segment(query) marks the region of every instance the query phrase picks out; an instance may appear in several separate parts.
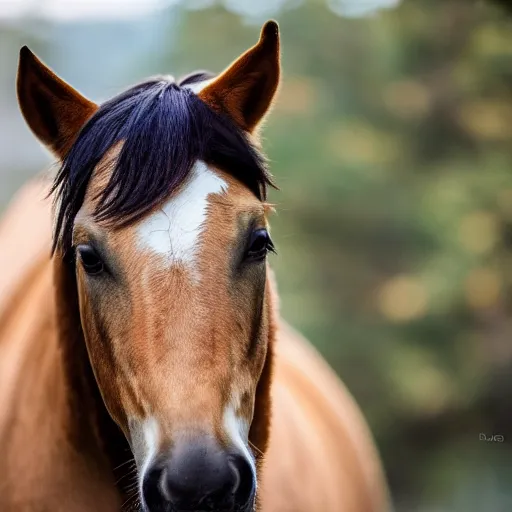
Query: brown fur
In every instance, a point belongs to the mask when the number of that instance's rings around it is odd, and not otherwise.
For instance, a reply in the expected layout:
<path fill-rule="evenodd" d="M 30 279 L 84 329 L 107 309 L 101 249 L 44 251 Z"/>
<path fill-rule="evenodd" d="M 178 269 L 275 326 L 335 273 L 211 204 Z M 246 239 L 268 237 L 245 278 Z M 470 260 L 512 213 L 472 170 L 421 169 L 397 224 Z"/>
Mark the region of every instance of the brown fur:
<path fill-rule="evenodd" d="M 387 495 L 380 464 L 367 428 L 353 400 L 323 360 L 304 340 L 278 319 L 277 298 L 270 270 L 263 264 L 240 267 L 237 254 L 249 226 L 266 227 L 269 208 L 239 182 L 221 169 L 211 169 L 228 184 L 228 192 L 208 196 L 208 221 L 201 236 L 196 268 L 201 284 L 195 283 L 191 269 L 179 263 L 169 266 L 161 255 L 140 247 L 136 223 L 115 229 L 94 217 L 99 191 L 103 191 L 119 148 L 113 148 L 96 170 L 74 224 L 73 245 L 90 243 L 93 238 L 106 254 L 111 274 L 97 278 L 87 275 L 79 258 L 72 264 L 58 253 L 49 261 L 49 204 L 34 200 L 48 184 L 30 184 L 14 203 L 0 227 L 0 253 L 4 255 L 2 268 L 15 270 L 0 281 L 8 297 L 0 307 L 0 370 L 0 411 L 0 475 L 0 510 L 5 511 L 119 511 L 122 502 L 134 503 L 129 483 L 115 483 L 116 466 L 128 464 L 131 454 L 125 439 L 129 439 L 136 458 L 143 424 L 150 418 L 159 425 L 157 450 L 168 453 L 183 436 L 214 435 L 224 446 L 231 442 L 223 424 L 225 411 L 232 407 L 237 419 L 250 425 L 249 440 L 258 462 L 258 508 L 265 512 L 379 512 L 387 510 Z M 259 43 L 199 94 L 204 101 L 228 114 L 248 133 L 254 130 L 271 104 L 279 79 L 279 41 L 276 23 L 265 25 Z M 27 55 L 29 62 L 21 65 L 18 87 L 23 113 L 34 132 L 62 158 L 81 126 L 96 107 L 43 67 L 42 63 Z M 11 246 L 23 232 L 25 253 L 36 255 L 17 264 L 18 255 Z M 41 112 L 37 101 L 47 102 Z M 16 236 L 9 225 L 16 222 Z"/>
<path fill-rule="evenodd" d="M 35 135 L 51 149 L 55 155 L 61 157 L 69 150 L 77 135 L 76 126 L 81 127 L 97 108 L 95 104 L 81 95 L 56 75 L 39 60 L 26 46 L 20 52 L 20 62 L 17 80 L 17 94 L 22 113 Z M 54 121 L 55 116 L 59 116 L 59 124 Z M 47 105 L 44 109 L 40 108 L 41 104 Z"/>
<path fill-rule="evenodd" d="M 200 92 L 199 96 L 214 109 L 224 112 L 234 119 L 241 128 L 249 132 L 253 132 L 264 117 L 270 107 L 278 87 L 280 75 L 280 48 L 278 26 L 274 21 L 268 21 L 262 29 L 260 39 L 256 45 L 248 50 L 229 67 L 211 84 L 206 87 Z"/>
<path fill-rule="evenodd" d="M 48 249 L 50 237 L 50 207 L 39 200 L 46 187 L 45 182 L 30 183 L 10 208 L 19 212 L 18 222 L 24 231 L 44 232 L 45 237 L 36 237 L 26 251 L 44 254 L 12 276 L 10 297 L 0 323 L 0 362 L 3 368 L 15 366 L 9 373 L 0 370 L 0 449 L 1 457 L 0 510 L 5 511 L 119 511 L 119 503 L 105 456 L 99 478 L 83 467 L 82 456 L 90 457 L 91 453 L 81 453 L 65 439 L 66 433 L 78 419 L 68 418 L 65 396 L 69 391 L 66 386 L 61 352 L 56 345 L 55 330 L 43 326 L 51 324 L 55 314 L 55 304 L 52 298 L 52 266 L 41 247 Z M 272 385 L 273 402 L 269 444 L 261 475 L 261 511 L 266 512 L 379 512 L 387 510 L 387 496 L 379 462 L 365 423 L 351 397 L 332 372 L 307 343 L 281 321 L 271 328 L 276 331 L 274 346 L 276 352 Z M 251 434 L 254 443 L 264 448 L 264 442 L 258 441 L 258 429 L 268 430 L 265 419 L 269 412 L 262 401 L 262 407 L 256 411 Z M 0 255 L 14 243 L 14 239 L 1 237 Z M 13 253 L 3 268 L 16 267 L 17 256 Z M 271 305 L 276 316 L 276 305 L 273 298 Z M 7 227 L 0 223 L 0 232 Z"/>

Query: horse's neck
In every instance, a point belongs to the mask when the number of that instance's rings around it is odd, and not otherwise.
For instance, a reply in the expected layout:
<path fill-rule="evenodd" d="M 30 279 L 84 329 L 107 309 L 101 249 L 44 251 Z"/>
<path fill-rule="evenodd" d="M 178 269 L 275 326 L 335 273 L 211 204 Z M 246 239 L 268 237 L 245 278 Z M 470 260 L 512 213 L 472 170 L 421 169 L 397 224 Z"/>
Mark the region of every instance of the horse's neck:
<path fill-rule="evenodd" d="M 99 440 L 107 428 L 101 421 L 101 410 L 97 407 L 86 365 L 80 364 L 80 360 L 88 362 L 83 349 L 74 343 L 73 330 L 68 323 L 70 339 L 64 339 L 65 330 L 60 325 L 59 300 L 52 300 L 52 269 L 50 263 L 41 261 L 19 284 L 0 320 L 1 355 L 0 368 L 0 464 L 0 511 L 7 512 L 22 510 L 45 510 L 77 512 L 115 510 L 121 497 L 115 490 L 110 460 Z"/>

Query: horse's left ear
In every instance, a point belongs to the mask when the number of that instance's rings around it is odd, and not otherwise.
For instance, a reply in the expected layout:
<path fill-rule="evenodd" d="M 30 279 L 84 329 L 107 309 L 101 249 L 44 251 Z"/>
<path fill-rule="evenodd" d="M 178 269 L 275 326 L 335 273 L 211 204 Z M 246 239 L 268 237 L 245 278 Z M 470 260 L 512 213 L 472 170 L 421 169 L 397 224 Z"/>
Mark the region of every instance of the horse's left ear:
<path fill-rule="evenodd" d="M 274 21 L 269 21 L 263 26 L 258 43 L 243 54 L 214 80 L 198 93 L 199 97 L 214 109 L 226 113 L 244 130 L 251 132 L 255 129 L 268 110 L 278 87 L 280 74 L 280 49 L 278 24 Z"/>

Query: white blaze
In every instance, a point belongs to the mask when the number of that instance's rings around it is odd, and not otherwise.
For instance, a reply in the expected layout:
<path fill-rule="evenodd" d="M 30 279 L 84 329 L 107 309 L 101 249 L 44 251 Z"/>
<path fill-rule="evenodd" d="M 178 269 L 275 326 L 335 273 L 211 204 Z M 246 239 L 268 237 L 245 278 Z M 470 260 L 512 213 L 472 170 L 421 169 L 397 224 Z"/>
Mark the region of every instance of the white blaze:
<path fill-rule="evenodd" d="M 143 249 L 165 256 L 170 264 L 181 263 L 193 270 L 200 236 L 204 228 L 207 214 L 208 198 L 209 194 L 219 194 L 225 192 L 229 186 L 224 180 L 211 170 L 201 161 L 197 161 L 183 185 L 163 207 L 143 221 L 137 228 L 139 245 Z"/>

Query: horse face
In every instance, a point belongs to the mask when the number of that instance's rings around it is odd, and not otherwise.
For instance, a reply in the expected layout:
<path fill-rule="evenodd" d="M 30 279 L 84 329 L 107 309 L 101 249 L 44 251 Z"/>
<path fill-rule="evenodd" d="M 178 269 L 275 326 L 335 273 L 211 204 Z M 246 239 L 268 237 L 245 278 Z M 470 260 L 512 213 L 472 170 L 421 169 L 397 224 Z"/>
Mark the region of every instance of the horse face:
<path fill-rule="evenodd" d="M 272 327 L 266 257 L 272 249 L 263 198 L 250 183 L 268 183 L 250 140 L 270 105 L 279 81 L 279 39 L 276 23 L 270 22 L 263 28 L 259 42 L 217 77 L 200 82 L 187 80 L 182 87 L 163 79 L 137 86 L 108 106 L 99 108 L 61 80 L 24 47 L 21 52 L 17 86 L 21 109 L 32 131 L 64 162 L 57 179 L 56 244 L 67 254 L 71 244 L 76 254 L 75 269 L 81 321 L 91 364 L 106 407 L 129 441 L 138 467 L 142 501 L 151 511 L 197 510 L 252 510 L 256 485 L 256 466 L 248 437 L 264 450 L 268 433 L 269 381 L 269 338 Z M 145 194 L 153 195 L 149 206 L 128 222 L 118 224 L 98 214 L 104 192 L 112 183 L 116 182 L 112 189 L 123 208 L 130 204 L 134 179 L 139 201 L 144 203 Z M 146 177 L 154 171 L 154 154 L 167 155 L 160 163 L 159 186 Z M 164 196 L 157 195 L 162 187 L 167 190 L 168 179 L 177 181 Z M 159 130 L 160 153 L 152 142 L 155 130 Z M 122 133 L 126 126 L 135 128 L 114 140 L 112 133 Z M 116 186 L 125 179 L 132 180 L 121 192 Z M 134 162 L 145 162 L 145 169 L 134 169 Z M 62 218 L 68 219 L 64 233 L 60 230 Z M 132 147 L 129 159 L 122 150 Z"/>
<path fill-rule="evenodd" d="M 255 491 L 255 464 L 248 442 L 257 385 L 265 362 L 269 325 L 266 283 L 266 255 L 272 248 L 263 204 L 243 185 L 222 171 L 198 161 L 183 185 L 163 203 L 137 222 L 120 229 L 110 229 L 95 221 L 95 196 L 103 187 L 109 171 L 106 165 L 92 179 L 82 208 L 75 219 L 74 242 L 77 253 L 77 276 L 82 322 L 92 365 L 107 407 L 130 441 L 140 473 L 144 496 L 149 506 L 171 497 L 177 509 L 208 497 L 222 510 L 250 503 Z"/>

